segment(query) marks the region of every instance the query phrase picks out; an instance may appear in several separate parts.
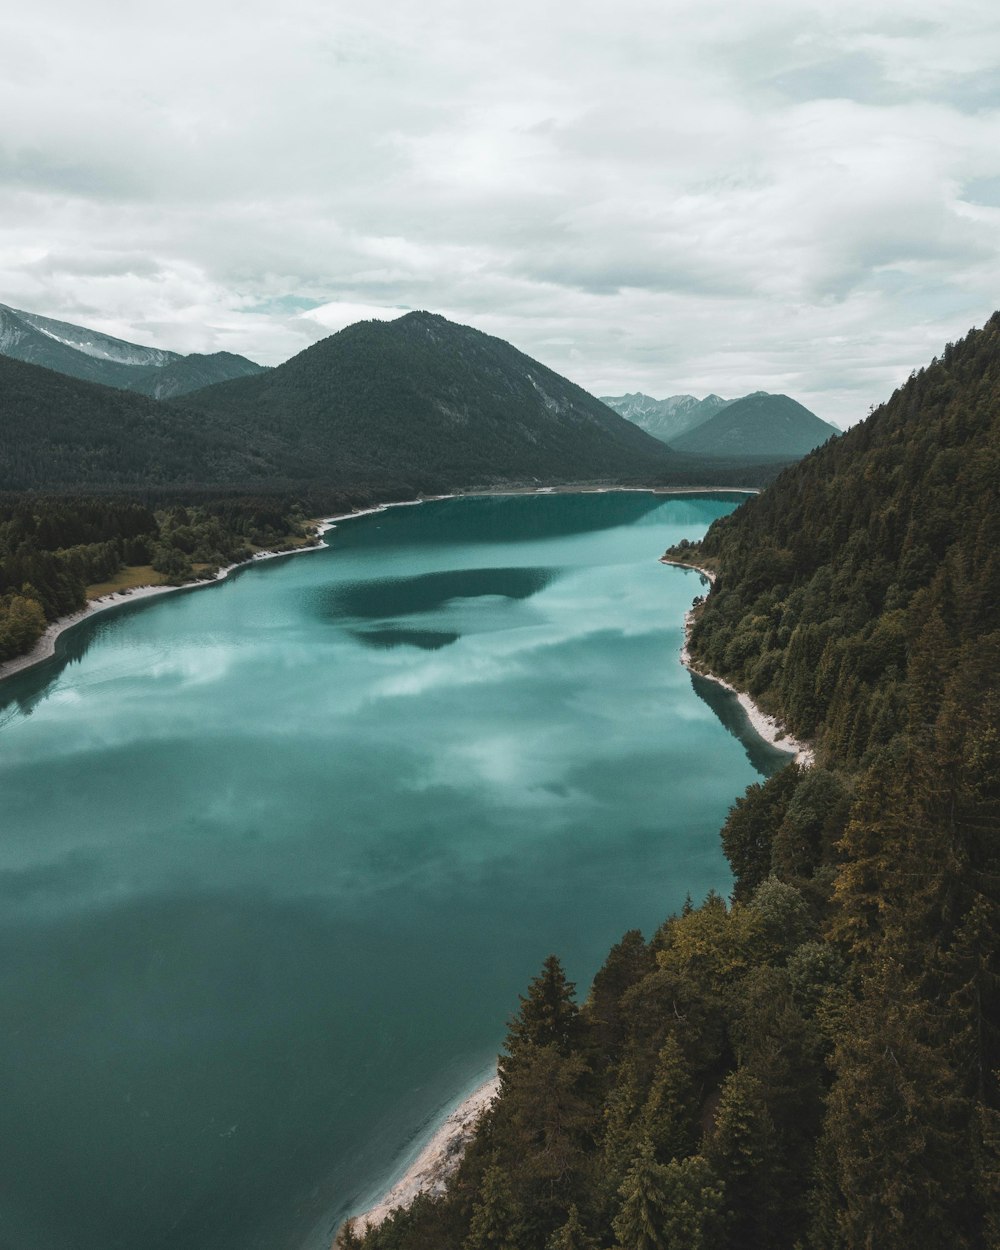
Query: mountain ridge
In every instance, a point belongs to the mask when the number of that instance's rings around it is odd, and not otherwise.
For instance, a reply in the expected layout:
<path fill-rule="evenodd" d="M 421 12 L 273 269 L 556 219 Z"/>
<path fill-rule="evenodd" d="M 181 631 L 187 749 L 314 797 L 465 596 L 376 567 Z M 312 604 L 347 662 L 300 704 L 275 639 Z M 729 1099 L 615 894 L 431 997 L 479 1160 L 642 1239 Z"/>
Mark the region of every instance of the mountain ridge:
<path fill-rule="evenodd" d="M 687 454 L 712 457 L 775 456 L 799 457 L 841 431 L 788 396 L 756 390 L 737 399 L 727 400 L 713 393 L 700 400 L 688 394 L 674 395 L 659 401 L 639 391 L 602 399 L 618 412 L 677 451 Z M 729 416 L 720 416 L 728 409 Z"/>
<path fill-rule="evenodd" d="M 670 444 L 673 438 L 700 424 L 731 402 L 713 393 L 701 399 L 689 394 L 679 394 L 657 400 L 641 392 L 634 392 L 619 396 L 600 397 L 604 403 L 660 440 Z"/>
<path fill-rule="evenodd" d="M 675 450 L 688 454 L 712 456 L 770 455 L 803 456 L 842 432 L 787 395 L 755 392 L 730 403 L 705 421 L 675 438 L 671 444 Z"/>
<path fill-rule="evenodd" d="M 264 367 L 244 357 L 228 352 L 184 354 L 132 343 L 91 329 L 0 304 L 0 354 L 80 379 L 161 399 L 176 396 L 218 382 L 263 371 Z"/>

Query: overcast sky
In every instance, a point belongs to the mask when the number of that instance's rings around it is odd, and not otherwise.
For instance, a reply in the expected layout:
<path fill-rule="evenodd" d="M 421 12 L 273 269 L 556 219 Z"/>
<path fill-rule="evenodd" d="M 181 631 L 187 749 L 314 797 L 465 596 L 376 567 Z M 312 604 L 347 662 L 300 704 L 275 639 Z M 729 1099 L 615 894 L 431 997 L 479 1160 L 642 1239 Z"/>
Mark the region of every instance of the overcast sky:
<path fill-rule="evenodd" d="M 39 0 L 4 13 L 0 56 L 0 302 L 178 351 L 232 349 L 271 365 L 354 320 L 424 307 L 502 337 L 598 394 L 785 391 L 842 426 L 862 417 L 910 373 L 1000 305 L 1000 21 L 994 0 L 656 0 L 513 0 L 487 5 L 475 0 L 174 0 L 154 5 L 140 0 Z"/>

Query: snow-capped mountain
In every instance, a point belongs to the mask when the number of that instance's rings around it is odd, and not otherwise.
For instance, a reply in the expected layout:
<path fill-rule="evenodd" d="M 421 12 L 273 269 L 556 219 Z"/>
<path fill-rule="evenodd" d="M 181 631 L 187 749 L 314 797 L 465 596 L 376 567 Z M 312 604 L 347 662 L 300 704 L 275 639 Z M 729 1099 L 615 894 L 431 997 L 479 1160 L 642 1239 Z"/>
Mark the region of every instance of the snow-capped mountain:
<path fill-rule="evenodd" d="M 0 304 L 0 353 L 74 377 L 161 398 L 176 396 L 217 382 L 260 372 L 262 367 L 243 357 L 226 352 L 186 356 L 178 353 L 131 343 L 89 328 L 63 322 Z"/>
<path fill-rule="evenodd" d="M 711 394 L 700 400 L 694 396 L 686 394 L 670 396 L 659 401 L 638 391 L 618 397 L 601 397 L 603 403 L 665 443 L 696 427 L 716 414 L 730 402 L 715 394 Z"/>

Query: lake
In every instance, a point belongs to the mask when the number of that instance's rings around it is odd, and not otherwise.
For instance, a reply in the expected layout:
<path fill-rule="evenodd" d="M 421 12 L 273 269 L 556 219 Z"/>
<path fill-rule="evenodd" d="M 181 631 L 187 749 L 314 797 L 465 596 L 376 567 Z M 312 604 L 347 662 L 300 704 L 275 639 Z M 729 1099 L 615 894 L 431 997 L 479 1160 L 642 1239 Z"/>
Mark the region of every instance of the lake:
<path fill-rule="evenodd" d="M 0 684 L 0 992 L 2 996 L 0 1244 L 27 1250 L 302 1250 L 328 1246 L 333 1225 L 384 1187 L 449 1105 L 486 1075 L 527 982 L 554 951 L 584 991 L 609 948 L 629 927 L 650 932 L 686 898 L 731 887 L 717 832 L 729 806 L 748 784 L 788 760 L 754 736 L 734 698 L 679 666 L 683 614 L 701 588 L 697 574 L 657 564 L 667 544 L 700 535 L 738 502 L 734 497 L 613 493 L 468 498 L 401 507 L 337 524 L 327 549 L 247 567 L 214 588 L 169 595 L 96 616 L 63 636 L 54 662 Z"/>

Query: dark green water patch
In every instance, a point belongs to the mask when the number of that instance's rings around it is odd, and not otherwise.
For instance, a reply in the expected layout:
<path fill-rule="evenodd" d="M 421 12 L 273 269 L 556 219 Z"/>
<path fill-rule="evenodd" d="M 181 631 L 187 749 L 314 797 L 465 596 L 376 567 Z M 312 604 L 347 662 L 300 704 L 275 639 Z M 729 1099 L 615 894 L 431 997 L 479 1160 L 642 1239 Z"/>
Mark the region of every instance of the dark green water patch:
<path fill-rule="evenodd" d="M 310 595 L 314 608 L 324 617 L 383 619 L 396 616 L 434 612 L 454 600 L 494 596 L 514 600 L 524 600 L 542 591 L 558 573 L 556 569 L 523 567 L 495 568 L 488 567 L 459 569 L 366 581 L 323 587 Z"/>
<path fill-rule="evenodd" d="M 424 630 L 388 627 L 383 629 L 367 630 L 352 630 L 351 635 L 369 646 L 380 648 L 388 648 L 408 646 L 424 650 L 439 650 L 454 643 L 462 636 L 458 633 L 442 631 Z"/>

